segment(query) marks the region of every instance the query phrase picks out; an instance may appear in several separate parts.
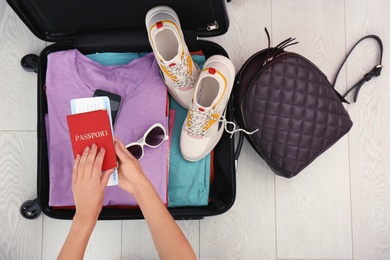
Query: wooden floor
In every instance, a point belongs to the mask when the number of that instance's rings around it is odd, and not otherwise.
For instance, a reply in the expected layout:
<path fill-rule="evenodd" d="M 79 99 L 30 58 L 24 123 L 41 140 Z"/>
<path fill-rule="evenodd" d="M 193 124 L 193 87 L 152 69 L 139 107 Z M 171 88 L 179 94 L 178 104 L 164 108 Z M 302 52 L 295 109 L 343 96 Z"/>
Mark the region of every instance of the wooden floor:
<path fill-rule="evenodd" d="M 237 196 L 234 206 L 226 214 L 197 221 L 178 221 L 200 259 L 354 259 L 359 260 L 390 259 L 390 66 L 390 0 L 234 0 L 227 5 L 231 21 L 228 33 L 212 40 L 222 45 L 228 52 L 237 70 L 251 54 L 266 47 L 265 26 L 271 32 L 273 45 L 291 36 L 299 40 L 299 45 L 288 48 L 307 57 L 319 66 L 329 78 L 333 79 L 336 69 L 353 43 L 365 34 L 378 34 L 382 39 L 385 47 L 382 76 L 371 80 L 361 90 L 358 103 L 346 106 L 355 124 L 349 133 L 295 178 L 289 180 L 275 176 L 246 142 L 239 160 L 237 176 Z M 0 0 L 0 221 L 0 259 L 55 259 L 70 227 L 70 221 L 53 220 L 43 215 L 34 221 L 25 220 L 19 213 L 19 207 L 25 200 L 36 198 L 37 138 L 36 128 L 37 106 L 36 74 L 23 72 L 19 61 L 27 53 L 38 53 L 47 45 L 35 37 L 18 18 L 4 0 Z M 85 259 L 156 259 L 157 255 L 145 222 L 141 221 L 103 221 L 98 223 L 86 252 Z M 343 92 L 376 64 L 378 49 L 374 42 L 366 41 L 352 56 L 340 77 L 336 89 Z"/>

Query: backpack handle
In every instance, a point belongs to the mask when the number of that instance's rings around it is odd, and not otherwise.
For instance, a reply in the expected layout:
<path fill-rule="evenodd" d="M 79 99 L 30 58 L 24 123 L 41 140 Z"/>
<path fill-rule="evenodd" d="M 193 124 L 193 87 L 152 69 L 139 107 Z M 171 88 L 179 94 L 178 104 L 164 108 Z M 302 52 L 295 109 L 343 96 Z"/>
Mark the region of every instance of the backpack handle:
<path fill-rule="evenodd" d="M 342 96 L 345 102 L 349 104 L 349 102 L 344 99 L 352 90 L 356 89 L 354 96 L 354 103 L 356 103 L 359 91 L 364 83 L 371 80 L 372 77 L 376 77 L 380 76 L 382 68 L 383 46 L 383 44 L 380 38 L 376 35 L 367 35 L 357 41 L 346 56 L 344 60 L 338 70 L 336 76 L 332 85 L 334 89 L 338 77 L 342 68 L 346 62 L 348 58 L 357 45 L 362 42 L 362 41 L 370 38 L 376 40 L 378 44 L 380 49 L 379 64 L 375 66 L 367 73 L 356 83 Z"/>

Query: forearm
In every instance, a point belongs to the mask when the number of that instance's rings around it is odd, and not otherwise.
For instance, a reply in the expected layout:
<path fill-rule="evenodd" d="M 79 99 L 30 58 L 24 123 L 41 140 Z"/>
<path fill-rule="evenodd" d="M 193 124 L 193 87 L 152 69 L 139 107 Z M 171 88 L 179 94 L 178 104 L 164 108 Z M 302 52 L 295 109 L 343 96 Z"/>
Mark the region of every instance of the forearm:
<path fill-rule="evenodd" d="M 59 260 L 66 259 L 83 259 L 84 254 L 90 237 L 95 226 L 98 218 L 92 217 L 79 216 L 76 214 L 72 222 L 71 228 L 64 244 L 58 257 Z"/>
<path fill-rule="evenodd" d="M 193 250 L 181 230 L 175 222 L 165 206 L 162 202 L 154 188 L 148 180 L 139 185 L 139 190 L 134 195 L 143 213 L 145 219 L 148 225 L 158 253 L 161 259 L 194 259 L 196 258 Z"/>

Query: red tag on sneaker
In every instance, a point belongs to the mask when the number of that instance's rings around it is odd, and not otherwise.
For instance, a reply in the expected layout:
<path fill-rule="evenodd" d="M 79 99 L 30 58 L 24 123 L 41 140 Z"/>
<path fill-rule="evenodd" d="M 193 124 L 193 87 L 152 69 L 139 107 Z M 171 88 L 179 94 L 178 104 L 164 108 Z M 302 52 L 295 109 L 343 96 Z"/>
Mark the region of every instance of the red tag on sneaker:
<path fill-rule="evenodd" d="M 169 64 L 170 67 L 172 67 L 176 65 L 176 63 L 173 63 Z"/>
<path fill-rule="evenodd" d="M 163 27 L 163 23 L 160 21 L 156 23 L 156 27 L 159 29 Z"/>
<path fill-rule="evenodd" d="M 208 71 L 210 74 L 215 74 L 216 72 L 215 68 L 209 68 Z"/>
<path fill-rule="evenodd" d="M 205 110 L 204 108 L 200 107 L 197 109 L 202 112 L 206 111 Z"/>

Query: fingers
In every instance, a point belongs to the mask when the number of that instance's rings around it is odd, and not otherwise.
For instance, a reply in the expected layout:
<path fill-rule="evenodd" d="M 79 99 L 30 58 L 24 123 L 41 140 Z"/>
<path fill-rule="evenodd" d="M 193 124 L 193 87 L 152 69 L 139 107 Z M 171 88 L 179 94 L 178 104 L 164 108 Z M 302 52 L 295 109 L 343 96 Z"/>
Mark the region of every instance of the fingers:
<path fill-rule="evenodd" d="M 107 185 L 109 179 L 111 174 L 114 172 L 114 169 L 109 169 L 105 171 L 104 171 L 101 177 L 101 183 L 103 190 L 104 190 Z"/>
<path fill-rule="evenodd" d="M 88 146 L 84 149 L 82 156 L 78 155 L 79 158 L 76 157 L 73 169 L 72 179 L 75 180 L 78 178 L 97 176 L 100 177 L 101 169 L 103 162 L 105 153 L 105 149 L 103 147 L 98 151 L 96 144 L 93 144 L 90 149 Z"/>
<path fill-rule="evenodd" d="M 114 140 L 115 147 L 118 148 L 123 151 L 125 150 L 127 151 L 126 147 L 125 146 L 119 139 L 115 137 Z"/>
<path fill-rule="evenodd" d="M 127 155 L 123 150 L 122 145 L 123 147 L 123 143 L 121 142 L 117 139 L 115 141 L 115 150 L 118 157 L 120 161 L 122 161 L 126 160 Z"/>
<path fill-rule="evenodd" d="M 81 156 L 78 153 L 77 155 L 74 162 L 72 174 L 72 180 L 73 184 L 77 179 L 78 175 L 78 167 Z"/>
<path fill-rule="evenodd" d="M 88 155 L 90 151 L 90 148 L 87 146 L 84 150 L 82 155 L 81 156 L 78 166 L 78 178 L 83 178 L 84 176 L 85 166 Z"/>
<path fill-rule="evenodd" d="M 114 137 L 115 147 L 116 153 L 120 160 L 123 161 L 130 157 L 131 159 L 135 159 L 133 155 L 127 150 L 125 146 L 119 139 L 115 138 Z"/>
<path fill-rule="evenodd" d="M 104 158 L 105 154 L 105 150 L 102 146 L 99 152 L 96 157 L 96 153 L 95 153 L 96 159 L 94 161 L 93 166 L 91 171 L 91 175 L 95 174 L 95 176 L 99 176 L 100 178 L 100 175 L 102 168 Z"/>
<path fill-rule="evenodd" d="M 85 177 L 91 177 L 93 174 L 94 170 L 96 166 L 95 159 L 96 161 L 99 157 L 100 153 L 99 153 L 98 157 L 96 156 L 97 152 L 97 148 L 96 144 L 92 144 L 92 145 L 88 154 L 87 157 L 85 165 L 85 170 L 87 170 L 84 174 L 85 174 L 89 175 Z M 100 169 L 104 157 L 104 153 L 103 152 L 103 157 L 98 163 L 100 162 Z M 88 169 L 93 169 L 91 170 Z M 101 155 L 100 157 L 102 157 Z"/>

